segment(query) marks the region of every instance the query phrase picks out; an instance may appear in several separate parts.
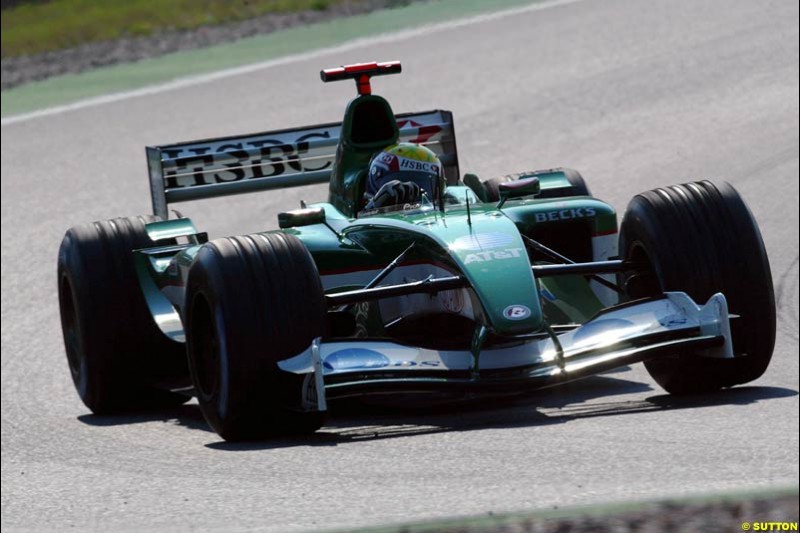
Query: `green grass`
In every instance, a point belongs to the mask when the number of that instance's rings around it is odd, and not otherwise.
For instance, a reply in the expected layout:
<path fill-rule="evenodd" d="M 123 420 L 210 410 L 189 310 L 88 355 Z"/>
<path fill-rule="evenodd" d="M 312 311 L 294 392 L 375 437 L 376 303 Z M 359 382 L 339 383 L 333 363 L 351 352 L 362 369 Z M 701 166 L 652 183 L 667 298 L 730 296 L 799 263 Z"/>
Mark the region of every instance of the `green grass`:
<path fill-rule="evenodd" d="M 412 2 L 405 6 L 387 10 L 379 10 L 363 15 L 340 18 L 306 26 L 301 26 L 226 43 L 207 48 L 177 52 L 132 63 L 119 64 L 78 74 L 67 74 L 1 91 L 0 114 L 3 118 L 49 107 L 61 105 L 101 95 L 135 89 L 184 77 L 272 59 L 286 55 L 335 46 L 357 37 L 363 38 L 429 23 L 470 16 L 489 11 L 500 10 L 531 3 L 536 0 L 439 0 L 432 2 Z M 399 6 L 405 3 L 397 0 L 390 5 Z M 367 55 L 364 60 L 374 59 Z"/>
<path fill-rule="evenodd" d="M 191 29 L 206 25 L 240 21 L 270 13 L 290 12 L 310 9 L 323 11 L 341 0 L 107 0 L 54 0 L 42 3 L 25 4 L 2 11 L 2 24 L 0 36 L 2 43 L 2 58 L 67 48 L 88 42 L 104 41 L 124 37 L 145 36 L 163 30 L 180 30 Z"/>

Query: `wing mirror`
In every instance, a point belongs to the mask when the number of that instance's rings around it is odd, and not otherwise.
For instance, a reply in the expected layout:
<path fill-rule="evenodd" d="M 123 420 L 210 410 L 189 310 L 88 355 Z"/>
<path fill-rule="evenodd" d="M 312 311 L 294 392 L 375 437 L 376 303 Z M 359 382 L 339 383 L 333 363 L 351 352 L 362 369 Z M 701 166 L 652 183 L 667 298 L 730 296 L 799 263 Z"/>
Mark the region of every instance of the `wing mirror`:
<path fill-rule="evenodd" d="M 305 208 L 284 212 L 278 214 L 278 220 L 279 228 L 283 229 L 318 224 L 325 224 L 326 218 L 324 208 L 319 207 L 317 208 Z"/>
<path fill-rule="evenodd" d="M 540 193 L 540 184 L 537 176 L 499 184 L 498 188 L 500 200 L 496 208 L 500 209 L 508 199 L 515 199 Z"/>

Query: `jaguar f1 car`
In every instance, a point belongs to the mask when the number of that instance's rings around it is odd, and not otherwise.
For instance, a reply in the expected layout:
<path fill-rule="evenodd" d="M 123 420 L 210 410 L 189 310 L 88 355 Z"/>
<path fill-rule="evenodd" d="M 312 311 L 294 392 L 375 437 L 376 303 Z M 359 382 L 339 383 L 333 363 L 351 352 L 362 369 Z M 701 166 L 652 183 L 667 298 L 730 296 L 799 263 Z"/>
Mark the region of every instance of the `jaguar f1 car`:
<path fill-rule="evenodd" d="M 329 401 L 346 397 L 380 395 L 441 395 L 450 398 L 515 394 L 560 384 L 642 361 L 655 381 L 671 394 L 701 393 L 752 381 L 764 373 L 772 354 L 775 335 L 775 304 L 770 267 L 759 229 L 748 207 L 731 185 L 699 181 L 647 191 L 632 198 L 619 226 L 611 205 L 593 197 L 579 172 L 565 168 L 532 171 L 484 180 L 460 173 L 452 113 L 440 110 L 395 115 L 386 99 L 371 93 L 370 77 L 401 72 L 399 62 L 357 64 L 321 71 L 323 82 L 354 79 L 359 93 L 347 106 L 342 122 L 146 148 L 154 214 L 95 222 L 68 229 L 58 252 L 58 290 L 64 341 L 71 375 L 82 401 L 94 414 L 178 404 L 195 395 L 210 426 L 226 440 L 316 431 L 323 423 Z M 321 183 L 329 184 L 328 200 L 278 214 L 279 229 L 211 240 L 182 215 L 169 216 L 171 203 Z M 363 211 L 366 167 L 374 153 L 400 141 L 419 143 L 433 150 L 442 161 L 445 182 L 435 197 L 393 207 Z"/>

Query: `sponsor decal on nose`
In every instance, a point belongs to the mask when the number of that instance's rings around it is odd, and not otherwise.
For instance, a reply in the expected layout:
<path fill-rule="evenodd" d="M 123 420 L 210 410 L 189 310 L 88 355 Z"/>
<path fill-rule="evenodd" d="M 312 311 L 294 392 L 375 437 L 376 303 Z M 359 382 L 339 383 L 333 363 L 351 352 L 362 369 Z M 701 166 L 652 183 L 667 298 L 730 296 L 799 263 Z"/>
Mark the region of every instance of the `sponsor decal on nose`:
<path fill-rule="evenodd" d="M 530 309 L 526 306 L 518 304 L 514 305 L 511 305 L 505 308 L 503 312 L 504 317 L 510 320 L 522 320 L 529 317 L 531 313 Z"/>
<path fill-rule="evenodd" d="M 509 234 L 497 233 L 484 233 L 480 234 L 473 234 L 460 237 L 454 240 L 449 246 L 451 250 L 479 250 L 487 248 L 494 248 L 512 245 L 515 240 L 513 236 Z"/>
<path fill-rule="evenodd" d="M 467 254 L 464 258 L 464 263 L 469 264 L 475 262 L 485 262 L 489 261 L 509 259 L 521 256 L 525 248 L 510 248 L 502 250 L 494 250 Z"/>

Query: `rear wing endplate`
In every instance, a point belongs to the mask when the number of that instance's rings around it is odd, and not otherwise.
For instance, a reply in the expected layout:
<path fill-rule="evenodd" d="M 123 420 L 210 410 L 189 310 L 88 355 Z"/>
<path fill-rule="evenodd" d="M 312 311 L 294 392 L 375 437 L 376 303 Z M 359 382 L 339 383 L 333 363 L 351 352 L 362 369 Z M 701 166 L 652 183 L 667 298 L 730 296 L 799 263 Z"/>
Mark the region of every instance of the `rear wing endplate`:
<path fill-rule="evenodd" d="M 329 182 L 340 134 L 341 122 L 322 125 L 203 140 L 146 148 L 153 212 L 167 220 L 169 204 L 228 195 L 324 183 Z M 426 112 L 401 114 L 396 116 L 401 141 L 423 144 L 435 152 L 441 159 L 448 183 L 453 184 L 459 180 L 459 172 L 452 112 L 435 110 Z"/>

